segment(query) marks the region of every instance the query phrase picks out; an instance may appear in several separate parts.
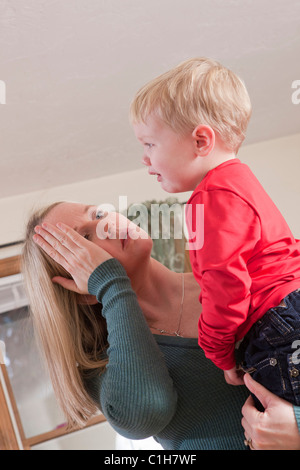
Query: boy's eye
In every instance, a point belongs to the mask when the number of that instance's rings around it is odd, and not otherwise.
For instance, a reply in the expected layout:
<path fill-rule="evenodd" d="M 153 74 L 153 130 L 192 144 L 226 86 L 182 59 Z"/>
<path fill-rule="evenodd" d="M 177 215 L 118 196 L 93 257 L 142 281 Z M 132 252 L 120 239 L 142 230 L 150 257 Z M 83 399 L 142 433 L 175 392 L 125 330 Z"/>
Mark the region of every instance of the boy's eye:
<path fill-rule="evenodd" d="M 145 143 L 145 146 L 149 149 L 153 147 L 153 144 L 149 143 Z"/>
<path fill-rule="evenodd" d="M 85 236 L 84 234 L 84 238 L 88 240 L 90 239 L 90 237 L 87 233 Z"/>

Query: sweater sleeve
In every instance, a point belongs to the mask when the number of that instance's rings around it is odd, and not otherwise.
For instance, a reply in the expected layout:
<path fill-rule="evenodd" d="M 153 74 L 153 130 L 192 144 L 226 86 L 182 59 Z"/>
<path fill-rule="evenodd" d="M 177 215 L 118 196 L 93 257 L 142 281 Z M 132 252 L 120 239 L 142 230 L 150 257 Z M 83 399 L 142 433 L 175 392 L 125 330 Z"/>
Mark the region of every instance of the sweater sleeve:
<path fill-rule="evenodd" d="M 132 439 L 142 439 L 158 434 L 170 422 L 176 410 L 177 396 L 162 354 L 146 322 L 125 270 L 115 258 L 103 262 L 91 275 L 89 281 L 89 292 L 97 297 L 98 301 L 102 304 L 102 314 L 107 321 L 108 337 L 108 363 L 104 372 L 94 380 L 90 390 L 108 421 L 119 434 Z"/>
<path fill-rule="evenodd" d="M 202 229 L 203 246 L 190 252 L 192 268 L 195 276 L 201 287 L 201 293 L 202 313 L 199 320 L 199 343 L 208 358 L 212 360 L 216 366 L 224 370 L 231 369 L 235 364 L 234 351 L 238 329 L 247 319 L 249 310 L 251 293 L 251 278 L 247 268 L 247 263 L 260 236 L 260 225 L 257 215 L 248 204 L 232 192 L 224 190 L 212 190 L 195 196 L 192 201 L 187 218 L 189 234 L 194 233 L 198 236 L 199 228 Z M 203 227 L 197 226 L 195 231 L 192 225 L 195 220 L 193 213 L 200 201 L 204 208 Z"/>
<path fill-rule="evenodd" d="M 299 431 L 300 434 L 300 408 L 299 406 L 295 406 L 294 404 L 294 411 L 298 427 Z"/>

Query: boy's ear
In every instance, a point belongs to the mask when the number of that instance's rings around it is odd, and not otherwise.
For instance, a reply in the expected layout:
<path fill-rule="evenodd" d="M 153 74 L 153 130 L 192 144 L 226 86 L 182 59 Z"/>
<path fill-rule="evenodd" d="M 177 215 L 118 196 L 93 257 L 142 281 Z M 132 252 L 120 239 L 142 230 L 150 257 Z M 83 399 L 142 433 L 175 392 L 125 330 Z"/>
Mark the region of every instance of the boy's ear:
<path fill-rule="evenodd" d="M 205 156 L 209 155 L 214 148 L 215 144 L 215 133 L 213 129 L 209 126 L 205 125 L 198 125 L 194 130 L 192 134 L 194 139 L 196 154 L 200 156 Z"/>

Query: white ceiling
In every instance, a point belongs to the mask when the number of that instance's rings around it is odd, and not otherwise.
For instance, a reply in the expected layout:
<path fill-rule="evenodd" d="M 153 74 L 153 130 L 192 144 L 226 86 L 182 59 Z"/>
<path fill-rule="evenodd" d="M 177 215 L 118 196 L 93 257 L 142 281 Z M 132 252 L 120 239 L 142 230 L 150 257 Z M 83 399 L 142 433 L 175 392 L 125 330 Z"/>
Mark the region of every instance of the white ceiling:
<path fill-rule="evenodd" d="M 0 197 L 5 197 L 140 168 L 141 151 L 128 122 L 128 108 L 133 95 L 145 82 L 190 57 L 199 56 L 213 57 L 238 73 L 245 81 L 251 96 L 254 110 L 246 142 L 248 144 L 300 132 L 300 107 L 292 103 L 292 82 L 300 78 L 300 0 L 60 0 L 0 0 L 0 80 L 6 81 L 6 105 L 0 105 Z"/>

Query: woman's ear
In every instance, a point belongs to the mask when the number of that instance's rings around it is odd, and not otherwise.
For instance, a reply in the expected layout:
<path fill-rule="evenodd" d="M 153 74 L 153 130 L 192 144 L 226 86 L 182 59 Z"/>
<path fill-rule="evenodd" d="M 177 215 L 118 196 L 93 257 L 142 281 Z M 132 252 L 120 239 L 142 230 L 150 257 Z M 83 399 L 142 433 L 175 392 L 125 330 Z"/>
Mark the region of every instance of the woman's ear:
<path fill-rule="evenodd" d="M 194 140 L 195 148 L 197 155 L 204 157 L 211 153 L 215 146 L 215 133 L 213 129 L 209 126 L 205 125 L 198 125 L 194 130 L 192 134 Z"/>

